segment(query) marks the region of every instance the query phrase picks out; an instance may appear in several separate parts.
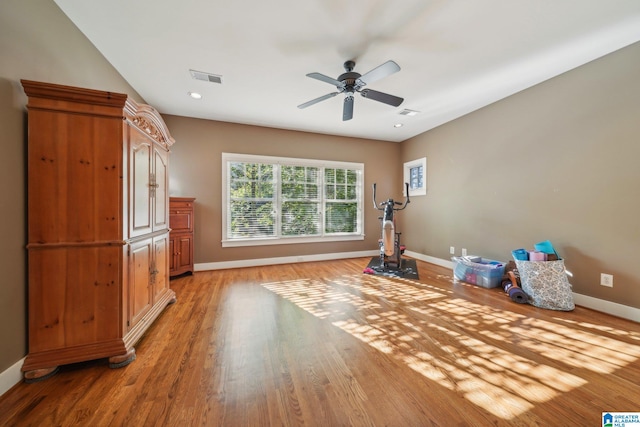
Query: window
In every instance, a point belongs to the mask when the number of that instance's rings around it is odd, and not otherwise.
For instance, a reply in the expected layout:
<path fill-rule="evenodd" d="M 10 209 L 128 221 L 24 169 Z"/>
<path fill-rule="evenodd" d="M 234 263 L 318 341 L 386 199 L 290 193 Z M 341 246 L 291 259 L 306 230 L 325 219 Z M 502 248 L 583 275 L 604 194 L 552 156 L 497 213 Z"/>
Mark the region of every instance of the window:
<path fill-rule="evenodd" d="M 358 174 L 356 170 L 348 169 L 325 168 L 324 172 L 325 192 L 325 231 L 329 233 L 347 233 L 352 232 L 356 225 L 359 223 L 358 218 L 359 209 L 358 198 Z"/>
<path fill-rule="evenodd" d="M 404 163 L 404 182 L 409 183 L 409 196 L 415 196 L 426 195 L 426 157 L 424 157 L 410 162 Z"/>
<path fill-rule="evenodd" d="M 274 215 L 275 203 L 274 197 L 275 191 L 275 182 L 272 165 L 265 165 L 253 163 L 229 163 L 230 186 L 228 204 L 231 222 L 230 227 L 232 237 L 267 237 L 275 235 L 275 219 Z"/>
<path fill-rule="evenodd" d="M 223 211 L 223 246 L 237 246 L 363 239 L 362 189 L 364 165 L 359 163 L 350 163 L 223 153 L 223 197 L 226 207 Z"/>
<path fill-rule="evenodd" d="M 282 200 L 280 217 L 281 221 L 281 235 L 286 236 L 318 236 L 321 230 L 320 223 L 321 209 L 319 173 L 319 168 L 303 166 L 282 165 L 280 169 L 281 187 L 280 195 Z"/>

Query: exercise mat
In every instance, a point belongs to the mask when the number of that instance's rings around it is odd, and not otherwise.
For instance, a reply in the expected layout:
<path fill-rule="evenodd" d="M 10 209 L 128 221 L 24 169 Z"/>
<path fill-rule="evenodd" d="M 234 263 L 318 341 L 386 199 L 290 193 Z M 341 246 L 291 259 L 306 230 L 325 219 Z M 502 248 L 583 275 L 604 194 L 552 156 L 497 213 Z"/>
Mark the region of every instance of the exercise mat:
<path fill-rule="evenodd" d="M 380 264 L 380 257 L 376 256 L 371 259 L 364 271 L 365 273 L 370 274 L 391 277 L 414 279 L 419 279 L 416 260 L 412 259 L 401 259 L 401 264 L 400 268 L 383 268 Z"/>
<path fill-rule="evenodd" d="M 509 289 L 506 290 L 506 292 L 511 299 L 513 301 L 517 303 L 524 304 L 528 302 L 528 298 L 524 291 L 520 288 L 516 286 L 514 286 L 508 285 Z"/>
<path fill-rule="evenodd" d="M 528 296 L 518 285 L 517 277 L 512 269 L 506 273 L 506 279 L 502 283 L 503 289 L 506 294 L 511 298 L 511 300 L 517 303 L 524 304 L 529 302 Z M 513 266 L 508 265 L 509 269 Z"/>

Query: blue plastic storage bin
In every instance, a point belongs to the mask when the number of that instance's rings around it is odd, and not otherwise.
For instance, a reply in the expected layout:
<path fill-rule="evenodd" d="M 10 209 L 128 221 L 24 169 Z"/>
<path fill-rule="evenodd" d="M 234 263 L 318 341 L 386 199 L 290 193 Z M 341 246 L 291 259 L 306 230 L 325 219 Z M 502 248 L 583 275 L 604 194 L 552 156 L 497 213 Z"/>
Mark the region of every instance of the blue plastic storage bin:
<path fill-rule="evenodd" d="M 475 257 L 471 257 L 472 261 L 468 258 L 462 257 L 452 257 L 451 259 L 454 264 L 454 276 L 459 280 L 486 288 L 494 288 L 500 286 L 505 267 L 503 262 L 493 260 Z"/>

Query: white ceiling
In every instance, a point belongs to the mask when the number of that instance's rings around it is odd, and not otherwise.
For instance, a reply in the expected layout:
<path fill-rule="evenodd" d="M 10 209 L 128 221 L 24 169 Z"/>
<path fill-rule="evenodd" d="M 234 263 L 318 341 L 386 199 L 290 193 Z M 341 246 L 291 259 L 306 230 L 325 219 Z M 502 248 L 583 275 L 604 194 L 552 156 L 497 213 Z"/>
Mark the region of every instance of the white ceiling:
<path fill-rule="evenodd" d="M 162 113 L 184 116 L 305 131 L 392 141 L 404 140 L 640 40 L 640 0 L 230 0 L 54 0 L 58 5 L 128 82 L 148 102 Z M 350 58 L 356 61 L 355 71 L 363 74 L 390 59 L 400 64 L 401 71 L 371 84 L 369 88 L 405 98 L 404 103 L 396 108 L 356 95 L 353 120 L 342 122 L 342 94 L 305 109 L 297 109 L 297 105 L 336 90 L 333 85 L 306 77 L 307 73 L 318 72 L 334 78 L 344 72 L 343 63 Z M 222 75 L 222 85 L 192 79 L 189 69 Z M 404 109 L 416 110 L 422 113 L 412 118 L 398 114 Z M 198 102 L 187 95 L 191 90 L 204 95 Z"/>

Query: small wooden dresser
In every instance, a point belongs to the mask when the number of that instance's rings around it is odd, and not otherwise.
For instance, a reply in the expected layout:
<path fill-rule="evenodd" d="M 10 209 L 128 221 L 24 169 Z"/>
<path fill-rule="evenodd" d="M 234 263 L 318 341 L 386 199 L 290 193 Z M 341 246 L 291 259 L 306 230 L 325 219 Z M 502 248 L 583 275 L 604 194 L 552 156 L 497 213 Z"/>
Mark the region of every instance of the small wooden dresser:
<path fill-rule="evenodd" d="M 187 272 L 193 273 L 194 269 L 193 253 L 194 241 L 194 204 L 195 198 L 179 197 L 170 197 L 169 211 L 170 237 L 169 243 L 170 265 L 170 276 L 172 277 L 183 274 Z"/>

